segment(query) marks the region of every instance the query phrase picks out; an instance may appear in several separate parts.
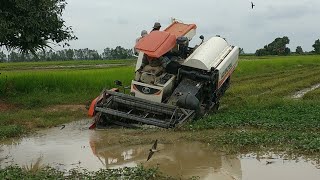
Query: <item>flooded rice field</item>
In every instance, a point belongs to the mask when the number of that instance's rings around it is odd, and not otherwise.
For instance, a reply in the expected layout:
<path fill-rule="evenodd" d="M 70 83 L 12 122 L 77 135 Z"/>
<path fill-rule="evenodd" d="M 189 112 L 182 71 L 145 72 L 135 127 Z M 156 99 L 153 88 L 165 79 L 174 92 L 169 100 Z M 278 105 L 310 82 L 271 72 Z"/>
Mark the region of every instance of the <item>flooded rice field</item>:
<path fill-rule="evenodd" d="M 146 162 L 152 143 L 145 143 L 142 145 L 134 145 L 118 144 L 110 145 L 110 139 L 116 138 L 116 129 L 97 131 L 87 130 L 90 120 L 85 120 L 66 124 L 65 128 L 57 127 L 40 131 L 36 134 L 28 137 L 3 142 L 0 146 L 0 166 L 4 167 L 11 165 L 17 164 L 27 169 L 40 168 L 47 165 L 63 170 L 68 170 L 74 168 L 85 168 L 92 171 L 102 168 L 108 168 L 131 167 L 142 164 L 146 167 L 151 167 L 158 166 L 163 173 L 176 177 L 184 177 L 198 176 L 202 179 L 219 179 L 223 180 L 246 179 L 298 179 L 296 180 L 304 179 L 313 180 L 320 179 L 320 167 L 319 162 L 305 160 L 301 158 L 297 160 L 286 159 L 279 155 L 271 153 L 257 156 L 253 154 L 233 155 L 227 155 L 217 152 L 211 147 L 206 144 L 197 142 L 181 141 L 174 143 L 166 144 L 158 142 L 158 150 L 149 161 Z"/>

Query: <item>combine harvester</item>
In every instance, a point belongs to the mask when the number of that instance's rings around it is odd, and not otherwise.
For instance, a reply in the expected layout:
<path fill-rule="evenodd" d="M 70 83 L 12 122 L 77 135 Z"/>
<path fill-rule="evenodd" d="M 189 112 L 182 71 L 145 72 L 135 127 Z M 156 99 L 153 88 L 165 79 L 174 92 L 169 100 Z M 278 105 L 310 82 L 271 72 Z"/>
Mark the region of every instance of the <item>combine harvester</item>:
<path fill-rule="evenodd" d="M 152 125 L 164 128 L 172 128 L 181 125 L 188 120 L 195 118 L 200 117 L 209 112 L 218 110 L 220 99 L 228 88 L 230 84 L 230 78 L 237 65 L 239 52 L 239 48 L 228 44 L 225 39 L 218 37 L 212 37 L 204 42 L 204 36 L 200 36 L 202 42 L 193 48 L 189 46 L 189 41 L 196 35 L 196 24 L 186 24 L 175 21 L 163 31 L 153 31 L 138 42 L 135 47 L 139 52 L 136 68 L 136 75 L 135 80 L 132 80 L 130 94 L 120 93 L 118 88 L 114 88 L 110 90 L 104 90 L 91 104 L 88 112 L 89 116 L 94 117 L 94 122 L 90 127 L 90 129 L 110 126 L 115 125 L 127 127 L 136 127 L 142 124 Z M 121 81 L 115 81 L 117 85 L 121 85 Z"/>

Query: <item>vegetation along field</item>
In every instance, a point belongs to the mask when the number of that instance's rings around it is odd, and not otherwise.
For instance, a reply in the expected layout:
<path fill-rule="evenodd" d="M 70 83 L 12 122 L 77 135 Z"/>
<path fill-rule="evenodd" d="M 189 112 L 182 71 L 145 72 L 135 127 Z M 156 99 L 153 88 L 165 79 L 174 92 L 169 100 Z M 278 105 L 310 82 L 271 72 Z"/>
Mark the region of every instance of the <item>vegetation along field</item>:
<path fill-rule="evenodd" d="M 221 150 L 236 151 L 245 151 L 269 149 L 282 151 L 295 152 L 308 155 L 320 155 L 320 93 L 319 89 L 308 92 L 301 98 L 297 99 L 292 98 L 295 93 L 299 91 L 320 83 L 320 56 L 315 56 L 261 57 L 242 56 L 238 66 L 232 78 L 232 85 L 222 100 L 220 109 L 218 113 L 209 115 L 199 120 L 187 124 L 179 131 L 188 132 L 183 138 L 191 140 L 203 141 Z M 134 60 L 122 61 L 96 61 L 88 62 L 89 67 L 78 66 L 86 63 L 82 61 L 72 61 L 64 62 L 57 68 L 55 63 L 39 62 L 26 65 L 18 63 L 6 63 L 0 64 L 1 73 L 0 78 L 1 101 L 0 108 L 0 138 L 16 137 L 40 128 L 47 128 L 86 117 L 86 105 L 105 88 L 115 87 L 113 81 L 117 79 L 123 81 L 124 85 L 129 85 L 134 73 Z M 113 66 L 99 66 L 99 64 L 109 64 L 117 64 Z M 73 68 L 65 68 L 69 65 Z M 136 141 L 141 143 L 141 139 Z"/>

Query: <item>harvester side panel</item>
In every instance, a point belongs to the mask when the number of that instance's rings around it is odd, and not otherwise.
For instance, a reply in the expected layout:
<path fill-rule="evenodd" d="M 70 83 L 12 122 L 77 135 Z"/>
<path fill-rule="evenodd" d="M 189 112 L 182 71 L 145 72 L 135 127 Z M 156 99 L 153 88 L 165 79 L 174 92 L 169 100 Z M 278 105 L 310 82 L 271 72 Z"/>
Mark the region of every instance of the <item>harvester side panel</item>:
<path fill-rule="evenodd" d="M 219 89 L 223 84 L 231 75 L 235 69 L 238 63 L 239 47 L 235 46 L 232 50 L 224 59 L 219 65 L 216 69 L 219 71 L 218 88 Z"/>

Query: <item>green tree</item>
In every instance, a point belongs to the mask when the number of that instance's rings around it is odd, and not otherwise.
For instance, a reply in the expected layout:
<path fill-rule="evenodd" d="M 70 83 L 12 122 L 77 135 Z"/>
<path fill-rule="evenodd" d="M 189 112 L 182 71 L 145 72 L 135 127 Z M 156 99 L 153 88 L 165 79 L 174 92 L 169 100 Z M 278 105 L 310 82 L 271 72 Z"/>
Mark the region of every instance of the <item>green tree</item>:
<path fill-rule="evenodd" d="M 286 36 L 285 36 L 281 38 L 279 37 L 274 40 L 274 41 L 269 44 L 264 46 L 264 48 L 257 50 L 255 54 L 258 56 L 271 55 L 289 55 L 291 51 L 290 50 L 286 45 L 289 44 L 290 41 L 288 37 Z"/>
<path fill-rule="evenodd" d="M 262 49 L 258 49 L 255 53 L 256 56 L 265 56 L 270 54 L 268 52 L 267 49 L 263 48 Z"/>
<path fill-rule="evenodd" d="M 49 56 L 51 61 L 60 60 L 60 58 L 57 52 L 55 52 L 51 50 L 49 52 L 50 55 Z"/>
<path fill-rule="evenodd" d="M 301 46 L 297 46 L 296 51 L 297 54 L 303 54 L 304 53 L 303 50 Z"/>
<path fill-rule="evenodd" d="M 108 46 L 107 48 L 105 48 L 102 54 L 102 58 L 105 59 L 112 59 L 111 54 L 111 50 Z"/>
<path fill-rule="evenodd" d="M 79 50 L 75 50 L 75 55 L 77 60 L 84 60 L 85 58 L 84 59 L 84 54 L 82 49 L 77 49 Z"/>
<path fill-rule="evenodd" d="M 67 52 L 65 52 L 67 60 L 73 60 L 74 58 L 74 53 L 73 49 L 64 50 Z"/>
<path fill-rule="evenodd" d="M 13 62 L 18 62 L 20 58 L 20 54 L 13 51 L 12 50 L 8 56 L 8 61 Z"/>
<path fill-rule="evenodd" d="M 290 55 L 291 51 L 290 48 L 287 47 L 286 46 L 283 54 L 278 54 L 281 55 Z"/>
<path fill-rule="evenodd" d="M 312 47 L 314 48 L 314 53 L 319 54 L 320 54 L 320 40 L 318 40 L 320 39 L 316 40 Z"/>
<path fill-rule="evenodd" d="M 60 50 L 55 53 L 58 55 L 58 59 L 55 60 L 67 60 L 67 58 L 65 50 Z"/>
<path fill-rule="evenodd" d="M 0 62 L 5 62 L 7 60 L 7 56 L 4 52 L 0 51 Z"/>
<path fill-rule="evenodd" d="M 111 53 L 110 53 L 112 58 L 115 59 L 127 59 L 132 57 L 132 50 L 123 48 L 124 47 L 118 46 L 114 49 L 111 49 Z"/>
<path fill-rule="evenodd" d="M 67 3 L 63 0 L 5 0 L 1 0 L 0 7 L 0 46 L 5 46 L 8 50 L 16 49 L 22 52 L 31 52 L 35 54 L 37 50 L 44 49 L 45 47 L 49 47 L 48 42 L 56 44 L 68 45 L 67 41 L 78 39 L 73 34 L 71 27 L 67 27 L 64 20 L 62 18 L 62 13 Z"/>
<path fill-rule="evenodd" d="M 89 60 L 97 60 L 101 59 L 101 57 L 97 51 L 95 50 L 89 50 Z"/>
<path fill-rule="evenodd" d="M 40 58 L 37 60 L 44 61 L 48 61 L 48 54 L 49 56 L 48 52 L 44 51 L 40 51 L 38 54 L 38 58 Z"/>
<path fill-rule="evenodd" d="M 239 55 L 244 55 L 245 53 L 243 48 L 239 48 Z"/>

